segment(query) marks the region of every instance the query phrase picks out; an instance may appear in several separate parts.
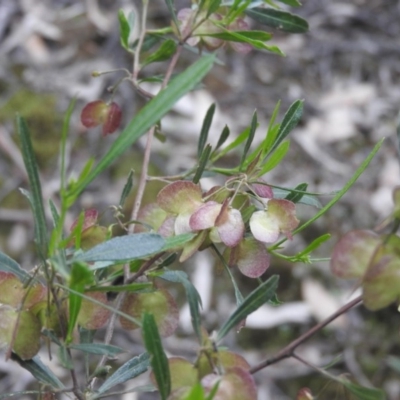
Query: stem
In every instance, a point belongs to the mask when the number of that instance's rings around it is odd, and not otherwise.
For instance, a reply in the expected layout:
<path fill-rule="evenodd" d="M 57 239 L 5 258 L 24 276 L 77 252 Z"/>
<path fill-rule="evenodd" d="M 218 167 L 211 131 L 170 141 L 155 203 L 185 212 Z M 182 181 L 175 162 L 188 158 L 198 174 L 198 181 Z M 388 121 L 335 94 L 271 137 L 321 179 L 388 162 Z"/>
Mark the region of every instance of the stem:
<path fill-rule="evenodd" d="M 327 325 L 350 309 L 362 302 L 362 296 L 360 296 L 346 304 L 328 318 L 314 326 L 308 331 L 293 341 L 287 346 L 280 351 L 274 356 L 266 360 L 251 368 L 249 372 L 253 374 L 268 366 L 280 361 L 285 358 L 293 357 L 295 349 L 304 342 Z"/>
<path fill-rule="evenodd" d="M 330 379 L 336 380 L 336 377 L 332 375 L 322 368 L 320 368 L 312 364 L 305 360 L 301 357 L 294 353 L 291 356 L 308 367 L 314 370 L 315 370 L 321 374 L 326 376 Z"/>
<path fill-rule="evenodd" d="M 112 339 L 115 328 L 115 325 L 118 314 L 114 311 L 111 315 L 107 328 L 105 335 L 104 342 L 106 345 L 110 344 Z M 126 295 L 126 292 L 121 292 L 117 297 L 115 301 L 115 310 L 119 310 L 120 307 Z M 107 355 L 103 355 L 97 365 L 94 371 L 99 369 L 104 366 L 104 365 L 107 360 Z M 93 390 L 95 384 L 97 380 L 97 377 L 94 377 L 90 385 Z"/>
<path fill-rule="evenodd" d="M 139 38 L 137 47 L 134 56 L 133 67 L 133 71 L 132 78 L 133 82 L 136 82 L 137 80 L 138 75 L 140 71 L 140 58 L 141 48 L 142 48 L 146 33 L 147 12 L 148 10 L 148 0 L 142 0 L 143 8 L 142 12 L 141 25 L 141 32 Z"/>
<path fill-rule="evenodd" d="M 141 173 L 140 177 L 136 196 L 133 210 L 131 216 L 130 220 L 137 220 L 137 216 L 142 202 L 143 196 L 147 181 L 148 170 L 151 152 L 151 146 L 155 131 L 155 127 L 152 127 L 148 133 Z M 160 90 L 164 89 L 167 85 L 181 53 L 183 47 L 180 44 L 172 58 L 167 70 Z M 132 234 L 134 229 L 134 224 L 132 224 L 129 230 Z"/>

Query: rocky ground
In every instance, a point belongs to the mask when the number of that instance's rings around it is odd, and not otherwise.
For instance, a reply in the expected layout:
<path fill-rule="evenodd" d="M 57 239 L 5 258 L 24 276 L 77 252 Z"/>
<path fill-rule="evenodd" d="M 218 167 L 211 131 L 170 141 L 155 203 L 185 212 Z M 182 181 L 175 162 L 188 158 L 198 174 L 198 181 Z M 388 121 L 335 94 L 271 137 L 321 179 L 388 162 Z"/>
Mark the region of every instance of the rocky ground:
<path fill-rule="evenodd" d="M 283 163 L 267 177 L 268 182 L 291 188 L 301 182 L 309 182 L 309 189 L 315 192 L 328 193 L 341 188 L 381 138 L 386 138 L 381 149 L 364 174 L 337 205 L 292 243 L 292 247 L 301 246 L 323 233 L 330 232 L 333 237 L 320 255 L 328 258 L 334 242 L 349 229 L 372 228 L 391 212 L 391 190 L 399 183 L 398 141 L 396 135 L 400 98 L 400 0 L 356 0 L 350 1 L 304 0 L 304 6 L 295 11 L 309 21 L 311 31 L 303 35 L 288 35 L 276 31 L 273 41 L 288 55 L 284 57 L 255 51 L 246 56 L 223 50 L 219 57 L 221 62 L 206 79 L 205 86 L 187 97 L 164 121 L 163 128 L 168 137 L 166 144 L 155 143 L 154 168 L 175 174 L 193 162 L 201 122 L 210 104 L 216 101 L 217 111 L 211 132 L 211 141 L 226 123 L 236 135 L 249 124 L 255 108 L 260 122 L 256 140 L 261 140 L 274 107 L 281 100 L 281 116 L 294 100 L 305 99 L 305 110 L 301 125 L 293 132 L 290 152 Z M 78 97 L 77 111 L 73 114 L 70 140 L 70 172 L 77 173 L 89 156 L 97 157 L 115 139 L 112 135 L 101 141 L 95 131 L 87 132 L 79 123 L 79 111 L 85 102 L 107 96 L 105 90 L 121 75 L 107 75 L 94 79 L 90 77 L 91 71 L 131 67 L 132 61 L 119 46 L 117 10 L 140 10 L 140 1 L 118 0 L 1 0 L 0 5 L 0 249 L 28 268 L 35 262 L 32 247 L 32 222 L 26 202 L 17 189 L 26 186 L 26 177 L 14 133 L 13 118 L 17 111 L 26 117 L 31 128 L 40 164 L 46 198 L 56 198 L 58 185 L 57 166 L 58 137 L 63 113 L 72 97 Z M 270 309 L 266 307 L 248 321 L 248 326 L 238 337 L 230 336 L 227 344 L 242 350 L 252 365 L 272 354 L 308 328 L 317 320 L 324 318 L 349 299 L 352 288 L 332 277 L 326 262 L 309 265 L 273 265 L 270 270 L 281 274 L 283 306 Z M 350 313 L 300 349 L 302 355 L 313 364 L 323 366 L 342 355 L 332 371 L 338 374 L 349 372 L 360 384 L 383 387 L 392 400 L 400 398 L 400 380 L 388 366 L 384 356 L 398 352 L 398 314 L 394 307 L 374 314 L 360 308 Z M 293 360 L 287 360 L 258 373 L 256 377 L 260 387 L 259 400 L 293 400 L 299 387 L 310 386 L 321 399 L 345 398 L 341 390 Z M 222 278 L 213 274 L 211 257 L 202 254 L 188 267 L 205 303 L 206 323 L 212 328 L 234 305 L 233 293 Z M 77 208 L 96 206 L 103 209 L 117 202 L 129 168 L 139 168 L 143 143 L 139 142 L 130 155 L 126 156 L 83 195 Z M 15 364 L 0 360 L 0 392 L 34 388 L 32 378 Z M 184 311 L 179 336 L 165 340 L 170 353 L 176 355 L 194 355 L 196 346 L 189 333 L 188 320 Z M 144 103 L 129 85 L 121 85 L 116 100 L 124 107 L 125 123 Z M 151 0 L 149 15 L 151 26 L 162 26 L 168 23 L 168 12 L 162 0 Z M 119 346 L 135 349 L 140 345 L 138 336 L 122 333 L 117 336 Z M 148 75 L 163 72 L 164 65 L 149 66 Z M 300 209 L 302 219 L 312 216 L 309 209 Z M 193 53 L 184 56 L 183 64 L 193 60 Z M 63 370 L 55 366 L 60 378 L 68 376 Z M 242 284 L 244 292 L 252 285 L 245 280 Z M 176 1 L 178 9 L 191 2 Z M 330 198 L 322 195 L 321 200 L 325 204 Z M 132 394 L 120 399 L 133 399 Z"/>

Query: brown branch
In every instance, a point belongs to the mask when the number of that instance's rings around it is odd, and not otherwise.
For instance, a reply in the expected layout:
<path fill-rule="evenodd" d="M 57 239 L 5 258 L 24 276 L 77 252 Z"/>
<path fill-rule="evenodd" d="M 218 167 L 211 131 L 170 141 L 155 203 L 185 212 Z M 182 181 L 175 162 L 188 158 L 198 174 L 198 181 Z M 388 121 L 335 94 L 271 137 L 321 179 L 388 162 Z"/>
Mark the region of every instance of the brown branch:
<path fill-rule="evenodd" d="M 350 309 L 362 302 L 362 296 L 360 296 L 346 304 L 328 318 L 314 326 L 308 331 L 292 342 L 287 346 L 281 350 L 274 356 L 266 360 L 251 368 L 249 372 L 253 374 L 268 366 L 278 362 L 286 358 L 292 357 L 296 348 L 312 336 L 334 320 L 346 312 Z"/>

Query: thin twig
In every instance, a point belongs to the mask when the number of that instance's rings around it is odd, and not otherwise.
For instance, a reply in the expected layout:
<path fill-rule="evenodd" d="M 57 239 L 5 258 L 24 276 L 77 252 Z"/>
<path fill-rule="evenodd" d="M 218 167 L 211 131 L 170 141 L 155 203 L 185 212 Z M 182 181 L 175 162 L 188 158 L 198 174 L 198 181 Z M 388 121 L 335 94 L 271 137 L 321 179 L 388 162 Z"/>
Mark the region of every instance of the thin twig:
<path fill-rule="evenodd" d="M 105 335 L 104 342 L 106 345 L 110 344 L 114 333 L 115 327 L 116 322 L 118 314 L 115 312 L 113 312 L 110 317 L 110 318 Z M 119 310 L 120 307 L 126 296 L 126 292 L 121 292 L 115 300 L 115 310 Z M 98 370 L 103 367 L 107 359 L 107 355 L 103 355 L 94 370 Z M 97 377 L 93 377 L 93 379 L 90 385 L 92 390 L 93 389 L 97 380 Z"/>
<path fill-rule="evenodd" d="M 135 51 L 133 63 L 133 71 L 132 78 L 133 82 L 136 82 L 141 68 L 140 67 L 140 55 L 141 51 L 144 41 L 146 33 L 147 14 L 148 8 L 148 0 L 142 0 L 142 6 L 143 4 L 141 23 L 139 40 Z"/>
<path fill-rule="evenodd" d="M 350 309 L 362 302 L 362 296 L 360 296 L 346 304 L 328 318 L 314 326 L 308 331 L 292 342 L 287 346 L 280 351 L 274 356 L 266 360 L 251 368 L 249 372 L 253 374 L 268 366 L 278 362 L 285 358 L 292 357 L 296 348 L 312 336 L 334 320 L 346 312 Z"/>
<path fill-rule="evenodd" d="M 125 283 L 127 284 L 135 282 L 138 278 L 144 274 L 155 262 L 165 254 L 165 251 L 154 256 L 143 264 L 137 272 L 128 279 Z"/>

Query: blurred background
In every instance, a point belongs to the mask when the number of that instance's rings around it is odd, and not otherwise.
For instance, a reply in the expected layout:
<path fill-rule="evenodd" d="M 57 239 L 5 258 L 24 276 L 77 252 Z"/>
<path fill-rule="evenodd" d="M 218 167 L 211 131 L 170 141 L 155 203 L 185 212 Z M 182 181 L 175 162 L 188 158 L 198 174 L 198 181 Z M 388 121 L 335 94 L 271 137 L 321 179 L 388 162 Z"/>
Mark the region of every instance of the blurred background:
<path fill-rule="evenodd" d="M 272 41 L 286 53 L 286 57 L 256 51 L 244 56 L 224 47 L 219 53 L 219 62 L 205 80 L 203 86 L 183 99 L 163 121 L 166 143 L 155 142 L 151 174 L 175 174 L 191 166 L 195 159 L 198 134 L 206 111 L 213 101 L 218 105 L 209 139 L 215 142 L 226 123 L 235 136 L 249 124 L 255 108 L 260 122 L 255 144 L 263 138 L 274 107 L 281 100 L 280 119 L 294 100 L 305 99 L 305 108 L 301 123 L 292 134 L 291 148 L 283 163 L 265 177 L 268 183 L 288 187 L 307 181 L 311 192 L 329 193 L 342 187 L 380 139 L 386 137 L 383 146 L 366 171 L 337 205 L 287 246 L 287 253 L 299 250 L 322 234 L 329 232 L 333 237 L 315 256 L 329 257 L 335 242 L 348 230 L 373 228 L 391 213 L 391 191 L 399 182 L 396 129 L 400 98 L 400 0 L 356 0 L 350 1 L 304 0 L 301 8 L 292 10 L 309 21 L 310 31 L 302 35 L 291 35 L 276 31 Z M 118 9 L 140 15 L 141 1 L 134 0 L 0 0 L 0 250 L 19 261 L 27 270 L 35 266 L 32 219 L 27 202 L 17 188 L 28 186 L 14 127 L 15 113 L 27 118 L 41 170 L 44 198 L 57 201 L 59 184 L 58 150 L 63 114 L 74 96 L 79 100 L 72 118 L 68 147 L 68 174 L 76 177 L 89 157 L 98 158 L 113 141 L 115 136 L 102 137 L 99 129 L 86 130 L 79 122 L 80 109 L 89 101 L 111 98 L 106 90 L 124 75 L 118 72 L 93 78 L 90 73 L 118 68 L 132 69 L 132 60 L 119 45 Z M 277 308 L 265 307 L 250 318 L 245 329 L 228 337 L 226 344 L 241 353 L 253 365 L 272 355 L 317 322 L 328 316 L 357 293 L 351 283 L 338 280 L 330 272 L 328 262 L 294 266 L 275 259 L 266 275 L 277 273 L 281 276 L 279 296 L 285 305 Z M 335 374 L 348 374 L 361 385 L 385 388 L 389 399 L 400 399 L 400 380 L 397 372 L 388 365 L 386 354 L 399 354 L 399 315 L 393 306 L 373 314 L 360 307 L 344 316 L 301 347 L 298 352 L 313 365 L 324 366 L 336 361 L 330 371 Z M 260 400 L 294 400 L 298 389 L 308 385 L 320 399 L 351 399 L 350 394 L 294 360 L 285 360 L 256 374 Z M 68 219 L 70 224 L 84 208 L 95 207 L 104 213 L 104 221 L 113 221 L 109 205 L 116 205 L 130 169 L 139 173 L 144 142 L 140 141 L 85 191 Z M 212 331 L 234 309 L 234 292 L 226 277 L 214 271 L 211 255 L 201 253 L 186 266 L 203 298 L 205 326 Z M 0 393 L 37 387 L 30 374 L 0 356 Z M 177 335 L 164 341 L 171 355 L 195 357 L 197 346 L 192 334 L 183 298 L 181 325 Z M 123 108 L 125 125 L 145 102 L 127 82 L 120 85 L 115 99 Z M 162 27 L 171 23 L 163 0 L 150 0 L 149 28 Z M 137 354 L 140 350 L 140 336 L 119 330 L 114 343 Z M 144 69 L 142 77 L 160 74 L 165 71 L 165 63 L 156 63 Z M 242 292 L 247 295 L 254 286 L 254 282 L 238 275 Z M 191 52 L 185 52 L 177 69 L 181 70 L 197 57 Z M 304 221 L 317 211 L 308 207 L 298 207 L 299 218 Z M 52 367 L 61 379 L 68 379 L 68 374 L 53 360 Z M 153 200 L 159 185 L 149 185 L 145 201 Z M 177 10 L 190 6 L 190 1 L 175 1 Z M 111 362 L 116 367 L 133 355 Z M 154 399 L 154 395 L 142 394 L 138 399 Z M 320 196 L 321 203 L 329 202 L 330 196 Z M 205 189 L 216 181 L 203 181 Z M 230 166 L 235 161 L 231 156 L 225 162 Z M 136 398 L 130 395 L 121 395 L 121 399 Z"/>

